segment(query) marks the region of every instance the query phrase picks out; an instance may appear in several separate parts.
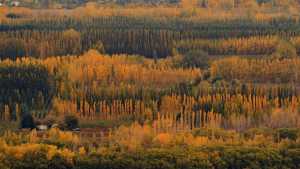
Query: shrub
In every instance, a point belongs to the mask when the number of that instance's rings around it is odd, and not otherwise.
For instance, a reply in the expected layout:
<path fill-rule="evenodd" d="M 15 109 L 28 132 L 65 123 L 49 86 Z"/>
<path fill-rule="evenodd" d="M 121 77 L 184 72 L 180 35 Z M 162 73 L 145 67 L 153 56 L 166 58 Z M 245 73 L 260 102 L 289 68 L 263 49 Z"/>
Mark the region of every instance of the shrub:
<path fill-rule="evenodd" d="M 73 115 L 67 115 L 66 117 L 65 115 L 64 122 L 65 124 L 67 129 L 70 130 L 74 129 L 79 127 L 79 122 L 77 117 Z"/>
<path fill-rule="evenodd" d="M 67 161 L 60 156 L 57 155 L 55 156 L 50 160 L 48 165 L 48 169 L 72 169 L 74 168 L 72 164 Z"/>
<path fill-rule="evenodd" d="M 286 139 L 295 140 L 293 141 L 297 140 L 299 131 L 299 129 L 293 128 L 280 128 L 282 129 L 277 129 L 274 135 L 275 139 L 275 140 L 279 141 L 283 139 Z"/>
<path fill-rule="evenodd" d="M 31 129 L 35 128 L 35 125 L 34 120 L 31 114 L 30 113 L 26 113 L 22 116 L 21 123 L 21 128 L 24 128 Z"/>
<path fill-rule="evenodd" d="M 273 57 L 279 59 L 286 59 L 293 58 L 297 57 L 297 50 L 293 44 L 291 44 L 291 43 L 287 41 L 281 40 L 278 44 L 276 48 L 276 50 L 273 54 Z"/>
<path fill-rule="evenodd" d="M 192 50 L 183 54 L 182 58 L 179 59 L 179 63 L 175 63 L 175 65 L 181 66 L 185 68 L 198 67 L 203 68 L 207 68 L 209 65 L 209 63 L 208 63 L 210 59 L 208 53 L 205 52 L 201 50 Z"/>
<path fill-rule="evenodd" d="M 8 18 L 13 19 L 17 19 L 23 17 L 19 14 L 13 13 L 9 13 L 5 16 Z"/>
<path fill-rule="evenodd" d="M 104 54 L 105 52 L 105 48 L 102 42 L 103 41 L 97 41 L 92 47 L 92 49 L 96 50 L 100 53 Z"/>

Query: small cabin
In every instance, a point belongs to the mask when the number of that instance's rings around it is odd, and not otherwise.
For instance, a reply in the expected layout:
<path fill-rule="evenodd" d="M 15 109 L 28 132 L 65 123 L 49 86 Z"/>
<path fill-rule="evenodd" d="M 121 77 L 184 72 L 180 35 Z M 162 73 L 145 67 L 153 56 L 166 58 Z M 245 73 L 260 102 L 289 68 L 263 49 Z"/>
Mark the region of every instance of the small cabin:
<path fill-rule="evenodd" d="M 59 128 L 59 124 L 54 123 L 54 124 L 51 125 L 51 128 Z"/>
<path fill-rule="evenodd" d="M 45 131 L 48 130 L 48 126 L 46 125 L 39 125 L 35 127 L 38 129 L 37 130 L 41 131 Z"/>

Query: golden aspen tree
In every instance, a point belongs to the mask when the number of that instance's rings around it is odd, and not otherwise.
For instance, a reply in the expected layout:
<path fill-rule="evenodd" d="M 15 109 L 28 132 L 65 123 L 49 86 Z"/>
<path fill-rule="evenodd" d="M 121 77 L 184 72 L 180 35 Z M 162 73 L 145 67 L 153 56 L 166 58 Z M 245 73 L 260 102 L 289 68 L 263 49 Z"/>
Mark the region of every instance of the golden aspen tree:
<path fill-rule="evenodd" d="M 5 105 L 4 108 L 4 116 L 3 120 L 6 121 L 10 121 L 11 120 L 10 117 L 11 119 L 10 109 L 8 105 Z"/>

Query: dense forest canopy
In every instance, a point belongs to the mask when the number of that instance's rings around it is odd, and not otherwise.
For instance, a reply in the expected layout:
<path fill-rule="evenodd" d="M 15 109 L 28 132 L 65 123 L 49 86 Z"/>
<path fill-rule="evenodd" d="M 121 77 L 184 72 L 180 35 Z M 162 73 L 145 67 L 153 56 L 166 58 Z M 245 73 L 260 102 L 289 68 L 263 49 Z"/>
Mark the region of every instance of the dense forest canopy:
<path fill-rule="evenodd" d="M 36 0 L 0 1 L 0 169 L 64 169 L 124 168 L 139 169 L 185 169 L 200 168 L 229 169 L 236 168 L 299 169 L 300 121 L 300 1 L 296 0 L 113 0 L 107 0 Z"/>
<path fill-rule="evenodd" d="M 298 10 L 298 0 L 289 2 L 277 0 L 263 1 L 209 1 L 184 0 L 171 5 L 161 4 L 153 7 L 154 2 L 150 5 L 135 4 L 135 2 L 120 2 L 125 6 L 82 1 L 36 1 L 31 3 L 40 4 L 47 4 L 50 9 L 44 9 L 6 6 L 1 7 L 0 42 L 0 58 L 3 66 L 0 78 L 3 82 L 1 88 L 2 93 L 8 92 L 9 96 L 2 95 L 0 105 L 1 119 L 16 121 L 20 120 L 22 112 L 31 112 L 35 118 L 60 117 L 72 112 L 82 119 L 117 121 L 153 121 L 172 118 L 172 126 L 179 128 L 196 128 L 208 125 L 213 121 L 223 128 L 245 129 L 251 127 L 276 125 L 265 123 L 269 120 L 275 120 L 269 113 L 278 112 L 290 112 L 290 120 L 294 119 L 299 100 L 298 86 L 299 78 L 300 28 Z M 50 5 L 54 3 L 83 4 L 72 9 L 63 9 Z M 289 121 L 281 125 L 298 126 L 298 123 Z M 238 126 L 237 121 L 246 119 L 251 121 Z"/>
<path fill-rule="evenodd" d="M 293 120 L 299 101 L 299 65 L 300 41 L 299 2 L 294 0 L 289 1 L 275 0 L 258 1 L 228 0 L 223 1 L 215 0 L 150 1 L 149 1 L 45 1 L 22 1 L 17 5 L 8 1 L 2 3 L 0 18 L 0 57 L 2 66 L 0 80 L 2 79 L 1 92 L 10 94 L 1 96 L 0 109 L 2 119 L 16 121 L 20 120 L 22 112 L 31 112 L 36 119 L 63 116 L 72 112 L 82 119 L 117 121 L 153 121 L 172 118 L 172 126 L 191 129 L 208 125 L 212 121 L 224 128 L 242 129 L 260 126 L 272 126 L 265 121 L 275 120 L 270 114 L 277 111 L 288 112 Z M 251 121 L 237 127 L 238 118 L 249 119 Z M 289 122 L 281 125 L 298 126 L 298 122 Z"/>

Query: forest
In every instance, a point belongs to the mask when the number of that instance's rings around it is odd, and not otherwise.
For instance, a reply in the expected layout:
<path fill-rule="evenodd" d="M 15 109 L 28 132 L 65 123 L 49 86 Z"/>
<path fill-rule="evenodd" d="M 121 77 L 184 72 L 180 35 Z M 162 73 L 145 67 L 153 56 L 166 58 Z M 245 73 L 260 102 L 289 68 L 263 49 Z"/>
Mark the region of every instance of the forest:
<path fill-rule="evenodd" d="M 300 169 L 300 74 L 300 0 L 196 0 L 166 1 L 162 0 L 138 1 L 32 1 L 21 1 L 21 6 L 11 6 L 6 0 L 0 8 L 0 169 L 119 169 L 123 168 L 140 169 L 262 169 Z"/>

